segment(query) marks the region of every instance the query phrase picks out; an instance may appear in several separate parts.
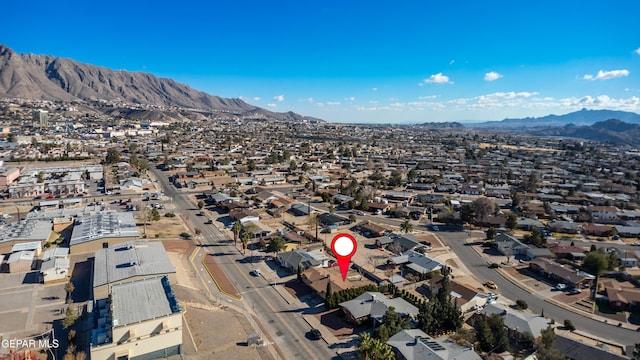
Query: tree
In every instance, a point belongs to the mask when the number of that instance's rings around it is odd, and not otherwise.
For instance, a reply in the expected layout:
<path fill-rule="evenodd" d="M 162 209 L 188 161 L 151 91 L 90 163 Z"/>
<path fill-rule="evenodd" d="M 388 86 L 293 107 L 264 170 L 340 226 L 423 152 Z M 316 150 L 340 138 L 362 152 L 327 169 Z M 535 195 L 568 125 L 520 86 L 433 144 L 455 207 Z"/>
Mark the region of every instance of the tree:
<path fill-rule="evenodd" d="M 599 277 L 608 266 L 609 262 L 608 261 L 607 256 L 602 249 L 599 249 L 595 251 L 590 251 L 586 256 L 583 262 L 583 265 L 587 271 L 591 274 L 595 276 L 595 284 L 593 294 L 593 298 L 595 301 L 596 294 L 598 289 L 598 285 Z"/>
<path fill-rule="evenodd" d="M 234 235 L 234 245 L 237 244 L 238 236 L 242 227 L 241 223 L 237 221 L 235 222 L 234 222 L 232 226 L 232 230 Z"/>
<path fill-rule="evenodd" d="M 105 159 L 105 163 L 108 164 L 114 164 L 120 162 L 120 153 L 117 149 L 113 148 L 109 148 L 108 150 L 107 148 L 107 154 Z"/>
<path fill-rule="evenodd" d="M 156 208 L 152 208 L 154 209 L 151 209 L 149 214 L 152 221 L 159 221 L 161 217 L 159 212 Z"/>
<path fill-rule="evenodd" d="M 70 281 L 65 284 L 65 290 L 67 294 L 67 299 L 71 299 L 71 295 L 75 289 L 75 288 L 74 284 Z"/>
<path fill-rule="evenodd" d="M 567 330 L 572 331 L 576 330 L 576 328 L 574 324 L 573 324 L 571 320 L 567 319 L 565 320 L 564 321 L 564 326 Z"/>
<path fill-rule="evenodd" d="M 16 135 L 13 133 L 9 133 L 7 136 L 7 142 L 11 143 L 16 142 Z"/>
<path fill-rule="evenodd" d="M 517 228 L 518 222 L 518 216 L 512 213 L 508 215 L 508 216 L 505 223 L 506 228 L 513 230 Z"/>
<path fill-rule="evenodd" d="M 355 215 L 354 214 L 350 214 L 349 217 L 350 223 L 355 223 L 357 219 Z"/>
<path fill-rule="evenodd" d="M 494 345 L 494 340 L 493 335 L 486 319 L 482 316 L 476 316 L 474 319 L 473 326 L 476 333 L 476 337 L 479 344 L 481 350 L 486 351 L 493 349 Z"/>
<path fill-rule="evenodd" d="M 246 253 L 246 251 L 250 237 L 249 233 L 247 231 L 243 231 L 241 236 L 241 240 L 243 249 L 243 253 L 247 254 Z"/>
<path fill-rule="evenodd" d="M 272 252 L 276 254 L 281 251 L 286 247 L 286 243 L 284 239 L 281 237 L 275 237 L 270 240 L 267 246 L 267 250 L 268 252 Z"/>
<path fill-rule="evenodd" d="M 333 296 L 332 283 L 329 279 L 327 282 L 325 293 L 325 299 L 328 299 L 332 297 Z"/>
<path fill-rule="evenodd" d="M 248 171 L 252 171 L 256 170 L 256 165 L 255 160 L 251 159 L 250 158 L 247 162 L 247 169 Z"/>
<path fill-rule="evenodd" d="M 484 223 L 489 215 L 493 213 L 495 209 L 495 205 L 493 201 L 486 197 L 480 197 L 473 201 L 471 205 L 475 215 L 475 220 L 479 223 Z"/>
<path fill-rule="evenodd" d="M 382 341 L 373 338 L 367 333 L 362 333 L 359 338 L 359 343 L 358 348 L 360 355 L 361 359 L 368 360 L 395 360 L 395 355 L 392 350 L 391 346 Z"/>
<path fill-rule="evenodd" d="M 297 169 L 297 164 L 295 160 L 291 160 L 289 166 L 289 171 L 292 172 L 296 171 Z"/>
<path fill-rule="evenodd" d="M 42 171 L 41 170 L 38 174 L 37 184 L 38 183 L 43 183 L 45 179 L 45 173 Z"/>
<path fill-rule="evenodd" d="M 546 349 L 551 349 L 553 346 L 557 338 L 553 327 L 549 326 L 541 331 L 541 345 Z"/>
<path fill-rule="evenodd" d="M 519 341 L 522 347 L 526 349 L 532 349 L 535 342 L 535 340 L 531 332 L 527 331 L 526 331 L 521 334 Z"/>
<path fill-rule="evenodd" d="M 492 314 L 489 319 L 489 325 L 491 329 L 494 339 L 494 351 L 499 353 L 508 350 L 509 340 L 508 332 L 506 327 L 504 323 L 504 318 L 498 314 Z"/>
<path fill-rule="evenodd" d="M 474 211 L 471 205 L 466 203 L 460 207 L 460 219 L 464 225 L 465 222 L 466 223 L 471 223 L 473 220 L 473 215 Z"/>
<path fill-rule="evenodd" d="M 66 311 L 65 312 L 65 316 L 62 321 L 62 325 L 64 329 L 66 329 L 74 325 L 75 322 L 78 316 L 77 315 L 71 308 L 72 307 L 67 307 Z"/>
<path fill-rule="evenodd" d="M 523 310 L 528 308 L 528 305 L 525 300 L 522 300 L 520 299 L 516 301 L 516 305 L 518 308 Z"/>
<path fill-rule="evenodd" d="M 495 237 L 497 232 L 496 231 L 493 227 L 491 227 L 487 229 L 486 234 L 486 239 L 489 240 L 493 240 Z"/>
<path fill-rule="evenodd" d="M 413 226 L 409 219 L 405 219 L 403 223 L 401 224 L 400 228 L 405 234 L 409 233 L 413 231 Z"/>

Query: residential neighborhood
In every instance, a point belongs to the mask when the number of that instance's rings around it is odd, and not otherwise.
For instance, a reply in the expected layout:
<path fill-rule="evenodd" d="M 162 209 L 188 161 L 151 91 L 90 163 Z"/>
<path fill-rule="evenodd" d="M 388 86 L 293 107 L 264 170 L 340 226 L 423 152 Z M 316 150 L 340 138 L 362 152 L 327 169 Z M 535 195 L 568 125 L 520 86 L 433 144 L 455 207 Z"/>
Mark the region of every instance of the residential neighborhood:
<path fill-rule="evenodd" d="M 222 359 L 238 351 L 241 358 L 293 358 L 299 346 L 318 358 L 372 358 L 373 344 L 388 350 L 398 359 L 512 359 L 550 353 L 569 359 L 633 358 L 640 327 L 640 208 L 638 199 L 640 153 L 637 148 L 573 139 L 555 139 L 472 129 L 433 130 L 420 126 L 375 126 L 327 123 L 322 121 L 266 121 L 229 114 L 206 114 L 187 120 L 134 120 L 118 116 L 93 116 L 90 108 L 114 104 L 0 99 L 2 129 L 0 145 L 0 251 L 2 255 L 0 287 L 1 338 L 27 338 L 37 333 L 62 343 L 57 355 L 81 353 L 92 359 L 137 358 L 204 358 L 219 351 Z M 357 250 L 343 279 L 330 242 L 341 233 L 356 238 Z M 205 326 L 227 320 L 232 332 Z M 41 347 L 38 357 L 47 358 L 50 349 Z M 10 350 L 1 348 L 0 359 Z"/>

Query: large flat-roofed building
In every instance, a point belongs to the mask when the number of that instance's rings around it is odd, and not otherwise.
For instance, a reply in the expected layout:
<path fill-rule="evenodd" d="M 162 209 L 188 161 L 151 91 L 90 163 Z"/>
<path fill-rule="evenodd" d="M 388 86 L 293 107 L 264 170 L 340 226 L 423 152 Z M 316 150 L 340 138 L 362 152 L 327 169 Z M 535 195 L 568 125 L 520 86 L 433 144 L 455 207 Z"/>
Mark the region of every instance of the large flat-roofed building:
<path fill-rule="evenodd" d="M 0 225 L 0 254 L 6 254 L 12 252 L 15 245 L 24 243 L 39 242 L 43 242 L 50 239 L 52 226 L 51 222 L 47 220 L 40 220 L 26 219 L 18 222 L 6 225 Z"/>
<path fill-rule="evenodd" d="M 161 242 L 133 241 L 116 245 L 116 246 L 96 251 L 94 265 L 94 274 L 93 285 L 94 299 L 100 299 L 107 298 L 109 293 L 109 289 L 115 285 L 121 283 L 139 280 L 151 277 L 167 276 L 171 282 L 175 283 L 176 270 L 171 263 L 169 258 Z"/>
<path fill-rule="evenodd" d="M 107 248 L 127 241 L 138 240 L 139 234 L 132 213 L 128 212 L 104 211 L 99 213 L 82 217 L 75 222 L 70 241 L 70 252 L 73 254 L 94 252 L 102 248 Z"/>
<path fill-rule="evenodd" d="M 155 359 L 180 354 L 182 350 L 182 313 L 167 277 L 159 277 L 115 285 L 111 289 L 110 298 L 98 300 L 92 310 L 90 356 L 91 360 L 142 359 Z"/>
<path fill-rule="evenodd" d="M 6 186 L 11 185 L 14 181 L 20 177 L 20 170 L 19 168 L 11 167 L 5 168 L 1 166 L 0 167 L 0 186 Z"/>

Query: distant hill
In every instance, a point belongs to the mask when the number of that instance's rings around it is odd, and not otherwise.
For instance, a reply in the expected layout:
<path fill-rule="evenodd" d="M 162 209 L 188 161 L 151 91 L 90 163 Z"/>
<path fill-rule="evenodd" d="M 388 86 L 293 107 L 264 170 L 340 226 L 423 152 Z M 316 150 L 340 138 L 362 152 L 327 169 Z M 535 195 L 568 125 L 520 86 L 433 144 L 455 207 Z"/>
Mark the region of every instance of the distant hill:
<path fill-rule="evenodd" d="M 611 119 L 605 121 L 597 122 L 589 126 L 578 126 L 571 124 L 561 127 L 551 127 L 543 129 L 527 131 L 528 133 L 539 136 L 554 136 L 569 137 L 607 142 L 630 144 L 640 145 L 640 125 L 636 124 L 632 124 L 615 119 Z"/>
<path fill-rule="evenodd" d="M 430 129 L 463 129 L 466 127 L 460 123 L 456 122 L 428 122 L 426 123 L 418 124 L 415 126 L 424 127 Z"/>
<path fill-rule="evenodd" d="M 195 90 L 188 86 L 166 78 L 160 78 L 148 73 L 120 71 L 78 62 L 74 60 L 46 55 L 19 54 L 4 45 L 0 45 L 0 97 L 22 98 L 57 101 L 83 100 L 87 101 L 104 100 L 121 100 L 129 103 L 206 110 L 232 114 L 246 117 L 269 118 L 284 120 L 318 120 L 290 112 L 284 113 L 275 113 L 249 104 L 240 99 L 223 98 Z M 158 114 L 140 114 L 146 117 Z"/>
<path fill-rule="evenodd" d="M 640 114 L 630 112 L 607 110 L 592 110 L 582 109 L 582 110 L 562 115 L 550 115 L 536 118 L 531 117 L 516 119 L 505 119 L 501 121 L 491 121 L 480 123 L 467 124 L 467 127 L 476 128 L 492 128 L 509 129 L 558 126 L 561 127 L 569 124 L 573 124 L 577 126 L 586 125 L 591 125 L 598 122 L 610 119 L 617 119 L 629 123 L 640 124 Z"/>

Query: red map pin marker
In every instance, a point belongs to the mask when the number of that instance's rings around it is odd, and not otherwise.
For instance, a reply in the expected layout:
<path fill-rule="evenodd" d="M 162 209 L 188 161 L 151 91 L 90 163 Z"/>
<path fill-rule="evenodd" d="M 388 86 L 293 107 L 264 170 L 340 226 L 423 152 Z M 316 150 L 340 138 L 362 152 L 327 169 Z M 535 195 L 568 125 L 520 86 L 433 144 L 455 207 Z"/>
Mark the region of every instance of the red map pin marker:
<path fill-rule="evenodd" d="M 332 239 L 331 247 L 332 251 L 336 257 L 338 262 L 343 279 L 344 282 L 349 268 L 350 261 L 352 257 L 355 253 L 357 249 L 357 243 L 354 237 L 348 234 L 339 234 Z"/>

